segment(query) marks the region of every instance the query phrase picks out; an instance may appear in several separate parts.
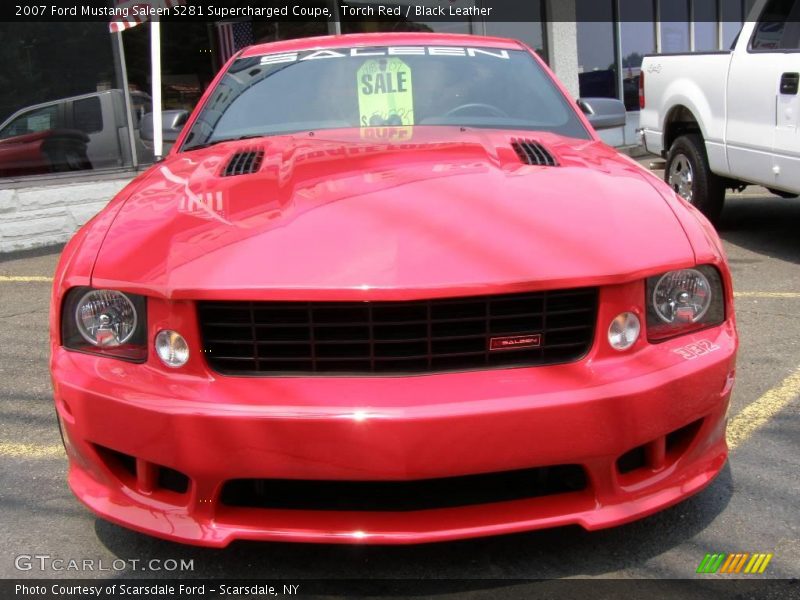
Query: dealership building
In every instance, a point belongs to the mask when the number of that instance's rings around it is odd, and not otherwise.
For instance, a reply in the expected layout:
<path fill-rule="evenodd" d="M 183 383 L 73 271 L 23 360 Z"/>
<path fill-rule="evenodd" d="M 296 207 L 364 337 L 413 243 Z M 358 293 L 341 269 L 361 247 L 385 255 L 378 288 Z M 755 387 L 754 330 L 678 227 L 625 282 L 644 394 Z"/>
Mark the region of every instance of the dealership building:
<path fill-rule="evenodd" d="M 63 243 L 120 189 L 154 160 L 152 144 L 139 136 L 139 122 L 152 108 L 150 27 L 145 24 L 112 33 L 108 22 L 0 22 L 0 199 L 0 254 Z M 213 21 L 167 19 L 161 23 L 161 89 L 164 109 L 193 109 L 221 65 L 242 46 L 308 36 L 386 31 L 427 31 L 508 37 L 527 42 L 553 69 L 574 97 L 606 97 L 622 99 L 628 110 L 627 126 L 601 134 L 609 144 L 631 151 L 636 146 L 639 72 L 643 55 L 655 52 L 696 52 L 728 49 L 755 0 L 517 0 L 525 8 L 525 20 L 498 21 L 480 16 L 483 11 L 464 11 L 463 19 L 417 20 L 411 17 L 369 16 L 341 19 L 342 3 L 350 7 L 368 6 L 372 0 L 309 0 L 302 5 L 328 11 L 334 19 L 293 20 L 242 18 Z M 490 0 L 386 0 L 383 5 L 472 5 L 479 9 L 491 5 Z M 20 148 L 39 148 L 22 154 Z"/>

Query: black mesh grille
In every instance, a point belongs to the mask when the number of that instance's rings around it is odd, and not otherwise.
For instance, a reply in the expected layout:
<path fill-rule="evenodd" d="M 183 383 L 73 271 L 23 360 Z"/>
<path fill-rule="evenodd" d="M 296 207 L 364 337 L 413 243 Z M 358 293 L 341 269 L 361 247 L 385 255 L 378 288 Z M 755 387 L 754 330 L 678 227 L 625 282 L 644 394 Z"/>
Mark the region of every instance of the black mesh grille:
<path fill-rule="evenodd" d="M 593 341 L 597 307 L 597 289 L 583 289 L 450 299 L 397 302 L 200 302 L 198 306 L 205 355 L 211 367 L 218 372 L 235 375 L 308 374 L 349 374 L 423 373 L 563 363 L 578 360 L 587 353 Z"/>
<path fill-rule="evenodd" d="M 530 165 L 551 166 L 557 166 L 557 162 L 547 149 L 537 142 L 532 140 L 518 139 L 512 139 L 512 146 L 522 162 Z"/>
<path fill-rule="evenodd" d="M 298 510 L 365 511 L 388 511 L 395 512 L 436 509 L 511 501 L 585 490 L 588 484 L 584 469 L 579 465 L 561 465 L 515 471 L 436 479 L 409 481 L 328 481 L 260 479 L 240 479 L 226 482 L 221 493 L 221 501 L 225 506 Z"/>
<path fill-rule="evenodd" d="M 260 149 L 238 152 L 233 155 L 222 172 L 222 176 L 235 176 L 255 173 L 260 169 L 264 155 L 264 151 Z"/>

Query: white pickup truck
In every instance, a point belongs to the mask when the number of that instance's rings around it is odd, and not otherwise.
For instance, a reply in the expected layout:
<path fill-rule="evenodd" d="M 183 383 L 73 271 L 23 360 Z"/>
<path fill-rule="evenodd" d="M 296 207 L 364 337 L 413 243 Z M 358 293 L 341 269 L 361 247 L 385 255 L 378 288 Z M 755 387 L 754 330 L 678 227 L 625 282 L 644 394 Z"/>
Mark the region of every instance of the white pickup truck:
<path fill-rule="evenodd" d="M 727 188 L 740 189 L 749 184 L 757 184 L 784 198 L 800 195 L 800 97 L 797 92 L 800 79 L 800 0 L 757 0 L 732 49 L 718 52 L 650 55 L 644 58 L 640 83 L 640 134 L 647 150 L 666 158 L 665 179 L 679 195 L 697 207 L 713 221 L 721 212 Z"/>

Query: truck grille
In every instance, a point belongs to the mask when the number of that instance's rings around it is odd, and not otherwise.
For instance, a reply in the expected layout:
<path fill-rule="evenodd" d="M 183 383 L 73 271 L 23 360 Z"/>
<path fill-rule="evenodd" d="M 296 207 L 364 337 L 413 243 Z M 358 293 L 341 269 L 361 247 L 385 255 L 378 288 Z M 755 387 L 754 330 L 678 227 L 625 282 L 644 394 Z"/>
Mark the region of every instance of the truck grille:
<path fill-rule="evenodd" d="M 593 341 L 597 309 L 597 289 L 586 289 L 402 302 L 198 302 L 198 308 L 204 353 L 212 369 L 223 374 L 253 376 L 290 374 L 412 374 L 554 364 L 576 361 L 588 352 Z"/>

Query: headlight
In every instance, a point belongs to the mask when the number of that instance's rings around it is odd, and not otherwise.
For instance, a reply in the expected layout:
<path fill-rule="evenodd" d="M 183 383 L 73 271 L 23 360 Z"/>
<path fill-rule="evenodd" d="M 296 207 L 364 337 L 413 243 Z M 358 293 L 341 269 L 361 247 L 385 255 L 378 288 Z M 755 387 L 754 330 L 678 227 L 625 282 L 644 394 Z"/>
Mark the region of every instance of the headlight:
<path fill-rule="evenodd" d="M 107 347 L 117 347 L 130 340 L 135 332 L 138 319 L 135 307 L 130 299 L 122 293 L 108 290 L 92 290 L 84 295 L 77 303 L 75 318 L 78 330 L 85 340 L 94 346 Z"/>
<path fill-rule="evenodd" d="M 720 324 L 725 320 L 725 303 L 721 276 L 715 267 L 706 265 L 693 268 L 673 271 L 647 280 L 647 336 L 649 341 L 655 342 Z"/>
<path fill-rule="evenodd" d="M 97 290 L 89 288 L 74 288 L 67 294 L 62 311 L 62 344 L 70 349 L 86 352 L 107 355 L 134 361 L 144 361 L 147 355 L 146 342 L 146 302 L 144 297 L 124 293 L 112 290 Z"/>

